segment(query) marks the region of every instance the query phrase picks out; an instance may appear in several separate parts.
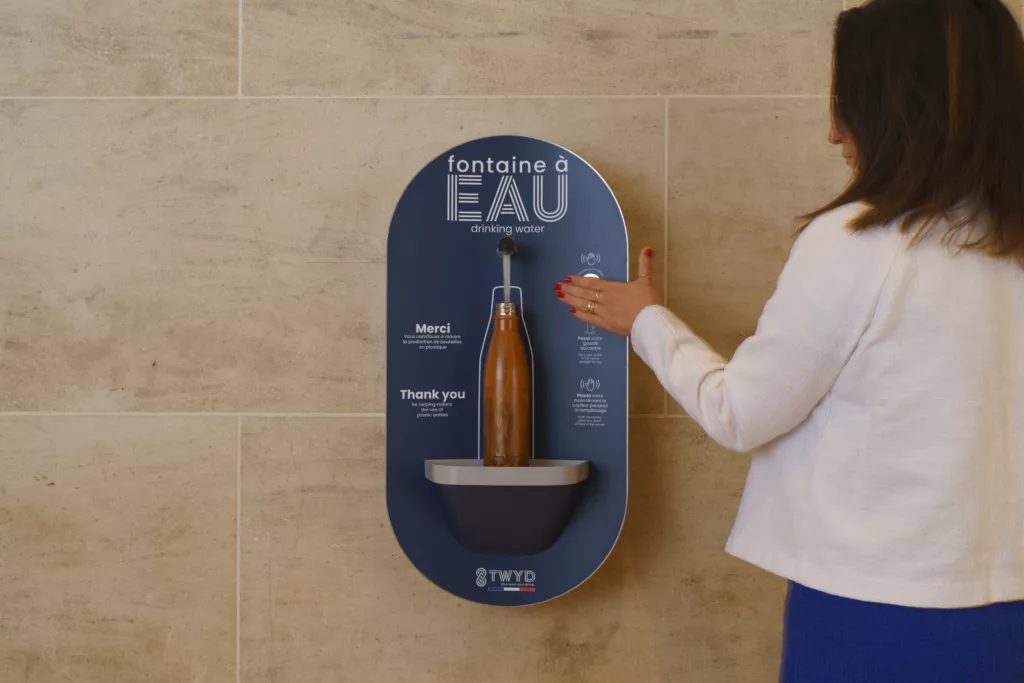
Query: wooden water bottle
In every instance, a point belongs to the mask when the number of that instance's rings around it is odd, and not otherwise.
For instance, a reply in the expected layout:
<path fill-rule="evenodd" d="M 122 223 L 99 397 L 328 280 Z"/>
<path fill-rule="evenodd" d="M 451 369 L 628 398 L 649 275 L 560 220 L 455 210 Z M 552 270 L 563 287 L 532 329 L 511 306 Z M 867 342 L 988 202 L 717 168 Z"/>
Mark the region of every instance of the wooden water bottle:
<path fill-rule="evenodd" d="M 483 372 L 483 454 L 485 466 L 529 466 L 532 442 L 531 377 L 526 348 L 520 326 L 521 322 L 515 304 L 508 302 L 509 280 L 509 258 L 516 250 L 514 239 L 504 238 L 498 246 L 505 262 L 505 302 L 497 304 L 492 321 L 492 332 Z"/>

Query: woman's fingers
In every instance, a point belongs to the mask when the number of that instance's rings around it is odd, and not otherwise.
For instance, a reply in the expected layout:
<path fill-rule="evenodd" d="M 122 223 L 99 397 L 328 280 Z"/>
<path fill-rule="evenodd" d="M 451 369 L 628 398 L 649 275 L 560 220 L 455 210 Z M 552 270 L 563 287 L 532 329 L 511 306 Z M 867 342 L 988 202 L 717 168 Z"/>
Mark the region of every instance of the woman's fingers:
<path fill-rule="evenodd" d="M 602 320 L 595 314 L 588 313 L 585 309 L 574 308 L 570 311 L 576 318 L 586 323 L 603 328 Z"/>
<path fill-rule="evenodd" d="M 580 310 L 586 311 L 590 303 L 594 303 L 594 313 L 600 317 L 604 315 L 603 311 L 607 312 L 609 305 L 619 300 L 616 292 L 605 290 L 591 290 L 566 284 L 558 286 L 561 299 L 568 304 Z"/>
<path fill-rule="evenodd" d="M 559 290 L 569 295 L 572 295 L 585 300 L 599 301 L 606 298 L 610 293 L 608 288 L 593 288 L 585 287 L 575 284 L 563 284 L 558 286 Z"/>
<path fill-rule="evenodd" d="M 566 284 L 570 284 L 577 287 L 592 290 L 604 289 L 615 284 L 623 284 L 604 280 L 596 277 L 572 276 L 567 276 L 564 281 Z"/>
<path fill-rule="evenodd" d="M 579 320 L 617 334 L 628 335 L 638 313 L 646 306 L 660 301 L 654 285 L 654 253 L 652 249 L 644 248 L 639 259 L 638 280 L 629 283 L 577 276 L 566 276 L 563 283 L 554 285 L 557 295 L 561 301 L 570 307 L 570 312 Z"/>
<path fill-rule="evenodd" d="M 628 286 L 629 283 L 605 280 L 600 278 L 575 275 L 564 277 L 564 285 L 585 290 L 591 290 L 606 291 Z M 652 279 L 654 275 L 654 250 L 648 247 L 642 250 L 639 258 L 638 269 L 638 279 Z"/>
<path fill-rule="evenodd" d="M 639 262 L 638 270 L 640 279 L 648 279 L 653 277 L 654 273 L 654 251 L 649 247 L 642 250 Z"/>
<path fill-rule="evenodd" d="M 559 298 L 562 302 L 576 309 L 586 311 L 589 304 L 594 299 L 589 299 L 567 291 L 563 289 L 564 290 L 558 292 Z"/>

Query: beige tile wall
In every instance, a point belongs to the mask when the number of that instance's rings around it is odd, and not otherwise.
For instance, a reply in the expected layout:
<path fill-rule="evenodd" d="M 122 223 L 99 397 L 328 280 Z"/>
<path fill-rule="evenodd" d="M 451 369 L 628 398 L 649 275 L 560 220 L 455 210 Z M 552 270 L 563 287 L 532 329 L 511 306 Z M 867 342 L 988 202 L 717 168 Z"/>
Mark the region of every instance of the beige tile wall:
<path fill-rule="evenodd" d="M 454 144 L 480 135 L 513 132 L 559 141 L 588 159 L 606 176 L 623 204 L 635 251 L 651 244 L 670 265 L 661 278 L 669 304 L 726 353 L 751 332 L 790 246 L 795 217 L 840 188 L 846 171 L 826 142 L 829 32 L 842 0 L 519 2 L 264 0 L 63 0 L 41 3 L 0 0 L 0 390 L 0 681 L 409 682 L 772 681 L 778 666 L 782 583 L 723 554 L 747 463 L 709 444 L 638 362 L 632 366 L 631 506 L 620 544 L 604 568 L 580 589 L 550 604 L 507 613 L 461 602 L 440 592 L 412 569 L 390 534 L 383 498 L 383 294 L 386 229 L 394 203 L 419 166 Z"/>
<path fill-rule="evenodd" d="M 100 417 L 39 415 L 26 417 L 3 416 L 0 421 L 0 678 L 4 682 L 107 681 L 228 681 L 234 676 L 235 662 L 237 423 L 232 417 Z"/>
<path fill-rule="evenodd" d="M 630 472 L 632 505 L 618 550 L 594 579 L 560 600 L 533 608 L 503 612 L 456 600 L 436 589 L 409 564 L 388 529 L 383 487 L 383 420 L 377 419 L 274 418 L 244 418 L 242 425 L 242 680 L 326 682 L 340 680 L 424 683 L 623 681 L 769 681 L 778 659 L 777 628 L 781 606 L 780 584 L 721 553 L 721 542 L 728 531 L 747 464 L 712 446 L 690 420 L 634 418 L 631 437 L 643 457 L 632 460 Z"/>
<path fill-rule="evenodd" d="M 773 2 L 723 2 L 719 0 L 691 0 L 683 2 L 612 0 L 596 3 L 571 3 L 542 0 L 466 3 L 443 0 L 411 3 L 400 0 L 383 0 L 371 3 L 340 3 L 329 0 L 302 0 L 290 4 L 272 0 L 251 0 L 247 6 L 244 36 L 247 46 L 243 74 L 247 93 L 416 95 L 459 94 L 545 95 L 721 93 L 818 93 L 827 89 L 829 42 L 828 28 L 841 4 L 830 0 L 777 0 Z"/>
<path fill-rule="evenodd" d="M 4 95 L 112 96 L 121 95 L 223 95 L 237 92 L 238 4 L 233 0 L 179 0 L 171 3 L 158 0 L 48 0 L 44 2 L 0 0 L 0 92 Z"/>

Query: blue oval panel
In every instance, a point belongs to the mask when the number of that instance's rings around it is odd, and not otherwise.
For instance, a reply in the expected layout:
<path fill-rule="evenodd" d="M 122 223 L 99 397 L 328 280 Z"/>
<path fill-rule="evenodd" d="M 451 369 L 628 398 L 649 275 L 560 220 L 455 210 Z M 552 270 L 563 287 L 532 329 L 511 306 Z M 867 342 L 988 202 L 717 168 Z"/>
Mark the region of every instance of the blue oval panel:
<path fill-rule="evenodd" d="M 429 580 L 458 597 L 490 605 L 519 606 L 551 600 L 578 586 L 600 567 L 617 541 L 627 506 L 628 340 L 581 324 L 555 296 L 551 288 L 568 274 L 628 280 L 628 250 L 625 223 L 614 195 L 599 174 L 584 160 L 558 145 L 527 137 L 501 136 L 468 141 L 436 158 L 416 176 L 399 201 L 389 231 L 387 275 L 387 506 L 395 535 L 410 560 Z M 425 460 L 479 457 L 480 363 L 492 311 L 502 283 L 502 263 L 496 247 L 503 236 L 515 238 L 519 252 L 512 260 L 512 283 L 532 349 L 534 378 L 534 458 L 589 461 L 590 475 L 567 527 L 551 548 L 532 556 L 483 555 L 464 548 L 450 530 L 437 486 L 424 477 Z"/>

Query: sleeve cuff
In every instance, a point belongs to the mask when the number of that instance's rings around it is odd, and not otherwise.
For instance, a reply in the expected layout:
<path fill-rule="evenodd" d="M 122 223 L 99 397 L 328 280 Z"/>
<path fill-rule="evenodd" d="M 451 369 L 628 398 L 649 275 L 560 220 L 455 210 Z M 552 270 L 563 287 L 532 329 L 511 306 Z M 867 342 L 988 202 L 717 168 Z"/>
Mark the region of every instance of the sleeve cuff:
<path fill-rule="evenodd" d="M 655 374 L 662 385 L 690 416 L 704 426 L 707 422 L 701 412 L 700 401 L 700 387 L 710 373 L 725 367 L 725 360 L 716 353 L 681 320 L 661 304 L 644 308 L 634 321 L 631 332 L 631 343 L 636 354 Z"/>
<path fill-rule="evenodd" d="M 635 319 L 631 328 L 630 341 L 635 352 L 646 363 L 650 363 L 647 353 L 653 340 L 652 335 L 658 331 L 665 332 L 665 314 L 671 314 L 664 306 L 653 304 L 642 309 Z"/>

